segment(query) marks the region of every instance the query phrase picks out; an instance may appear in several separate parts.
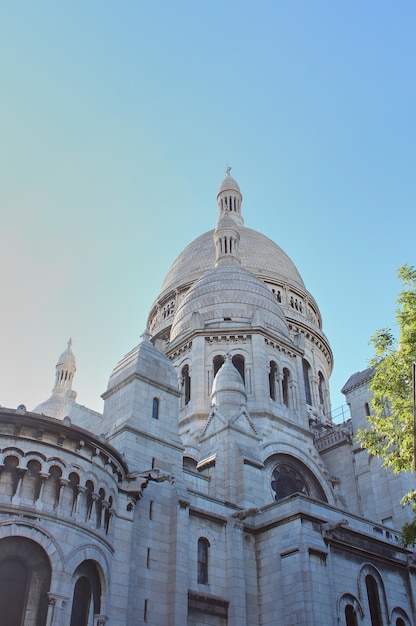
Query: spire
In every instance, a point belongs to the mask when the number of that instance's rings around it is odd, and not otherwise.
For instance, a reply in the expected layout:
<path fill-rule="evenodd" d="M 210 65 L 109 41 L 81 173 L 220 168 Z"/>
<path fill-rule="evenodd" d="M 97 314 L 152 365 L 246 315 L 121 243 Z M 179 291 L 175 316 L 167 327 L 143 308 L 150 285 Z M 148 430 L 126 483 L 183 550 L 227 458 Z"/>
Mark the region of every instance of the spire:
<path fill-rule="evenodd" d="M 228 214 L 237 225 L 243 225 L 244 221 L 241 214 L 242 195 L 238 183 L 230 176 L 231 167 L 227 165 L 226 175 L 219 188 L 217 195 L 217 202 L 219 211 L 218 218 L 219 220 L 223 214 Z"/>

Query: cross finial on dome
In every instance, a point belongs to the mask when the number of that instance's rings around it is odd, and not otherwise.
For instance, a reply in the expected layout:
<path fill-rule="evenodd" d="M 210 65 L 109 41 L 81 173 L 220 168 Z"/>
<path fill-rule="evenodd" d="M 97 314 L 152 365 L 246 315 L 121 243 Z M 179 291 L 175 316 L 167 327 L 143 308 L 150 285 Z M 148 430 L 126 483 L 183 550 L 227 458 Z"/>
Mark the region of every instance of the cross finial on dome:
<path fill-rule="evenodd" d="M 73 342 L 72 338 L 69 338 L 69 339 L 67 343 L 68 348 L 71 348 Z"/>
<path fill-rule="evenodd" d="M 230 172 L 232 168 L 231 166 L 227 165 L 226 172 L 227 176 L 230 176 Z"/>

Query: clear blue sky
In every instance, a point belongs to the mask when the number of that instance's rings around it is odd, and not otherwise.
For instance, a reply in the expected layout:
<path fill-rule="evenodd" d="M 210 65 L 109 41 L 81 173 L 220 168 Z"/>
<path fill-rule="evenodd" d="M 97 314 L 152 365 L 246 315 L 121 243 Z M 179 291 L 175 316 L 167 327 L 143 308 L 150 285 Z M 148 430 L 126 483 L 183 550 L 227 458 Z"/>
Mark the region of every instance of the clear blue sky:
<path fill-rule="evenodd" d="M 80 403 L 98 410 L 113 366 L 140 340 L 150 307 L 174 258 L 193 238 L 216 225 L 216 191 L 228 163 L 243 192 L 245 224 L 270 236 L 291 256 L 319 306 L 336 361 L 331 386 L 334 409 L 344 403 L 339 391 L 351 373 L 365 368 L 371 352 L 367 342 L 376 329 L 394 324 L 395 299 L 399 288 L 395 270 L 404 263 L 415 264 L 416 6 L 415 1 L 280 1 L 93 1 L 38 1 L 3 2 L 0 12 L 0 263 L 0 404 L 11 407 L 24 403 L 30 409 L 51 395 L 57 358 L 71 336 L 78 365 L 74 385 Z"/>

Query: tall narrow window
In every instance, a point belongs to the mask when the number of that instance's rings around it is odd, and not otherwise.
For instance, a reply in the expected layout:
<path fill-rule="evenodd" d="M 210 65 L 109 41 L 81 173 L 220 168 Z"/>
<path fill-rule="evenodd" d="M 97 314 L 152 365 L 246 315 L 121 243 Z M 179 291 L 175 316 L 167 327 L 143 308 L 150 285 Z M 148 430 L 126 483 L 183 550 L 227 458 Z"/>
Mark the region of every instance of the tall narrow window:
<path fill-rule="evenodd" d="M 92 511 L 94 501 L 93 497 L 94 489 L 94 485 L 92 481 L 88 480 L 86 482 L 85 489 L 85 493 L 84 491 L 86 502 L 86 520 L 90 519 Z"/>
<path fill-rule="evenodd" d="M 354 607 L 350 604 L 349 604 L 345 606 L 345 612 L 346 626 L 357 626 L 356 611 L 355 613 Z"/>
<path fill-rule="evenodd" d="M 365 405 L 365 413 L 367 417 L 370 416 L 370 407 L 368 402 L 366 402 Z"/>
<path fill-rule="evenodd" d="M 72 499 L 71 506 L 71 513 L 75 512 L 76 507 L 77 499 L 79 491 L 79 485 L 80 479 L 78 473 L 72 472 L 69 476 L 69 481 L 68 485 L 71 501 Z"/>
<path fill-rule="evenodd" d="M 99 496 L 96 502 L 96 524 L 97 528 L 101 528 L 102 522 L 103 503 L 105 500 L 105 492 L 101 487 L 99 490 Z"/>
<path fill-rule="evenodd" d="M 191 394 L 191 380 L 189 372 L 189 367 L 190 366 L 186 365 L 182 368 L 182 382 L 183 390 L 184 404 L 186 405 L 190 402 Z"/>
<path fill-rule="evenodd" d="M 222 366 L 224 362 L 224 356 L 222 355 L 216 355 L 213 360 L 213 369 L 214 377 Z"/>
<path fill-rule="evenodd" d="M 324 378 L 322 372 L 318 372 L 318 385 L 319 401 L 321 405 L 324 405 L 324 397 L 325 383 Z"/>
<path fill-rule="evenodd" d="M 18 473 L 17 468 L 19 464 L 19 459 L 14 456 L 9 456 L 5 458 L 4 465 L 4 469 L 1 476 L 3 484 L 2 491 L 5 495 L 13 496 L 16 492 L 17 487 L 18 483 Z"/>
<path fill-rule="evenodd" d="M 273 361 L 271 361 L 269 365 L 269 388 L 270 398 L 275 401 L 276 401 L 276 384 L 277 368 L 277 364 Z"/>
<path fill-rule="evenodd" d="M 197 579 L 198 583 L 203 584 L 208 584 L 208 559 L 209 541 L 205 538 L 199 538 L 198 543 L 198 562 Z"/>
<path fill-rule="evenodd" d="M 378 590 L 376 581 L 371 575 L 367 575 L 365 579 L 370 613 L 371 621 L 371 626 L 382 626 L 382 620 L 380 604 Z"/>
<path fill-rule="evenodd" d="M 289 392 L 290 374 L 289 370 L 285 367 L 283 370 L 282 390 L 283 398 L 283 402 L 285 406 L 289 407 Z"/>
<path fill-rule="evenodd" d="M 239 355 L 234 355 L 232 358 L 232 362 L 233 364 L 240 374 L 243 380 L 244 383 L 245 381 L 245 361 L 243 356 Z"/>
<path fill-rule="evenodd" d="M 152 413 L 152 418 L 154 419 L 158 419 L 159 417 L 159 398 L 155 397 L 153 398 Z"/>
<path fill-rule="evenodd" d="M 302 361 L 303 369 L 304 385 L 306 401 L 307 404 L 312 405 L 312 400 L 310 380 L 310 366 L 308 362 L 304 359 Z"/>

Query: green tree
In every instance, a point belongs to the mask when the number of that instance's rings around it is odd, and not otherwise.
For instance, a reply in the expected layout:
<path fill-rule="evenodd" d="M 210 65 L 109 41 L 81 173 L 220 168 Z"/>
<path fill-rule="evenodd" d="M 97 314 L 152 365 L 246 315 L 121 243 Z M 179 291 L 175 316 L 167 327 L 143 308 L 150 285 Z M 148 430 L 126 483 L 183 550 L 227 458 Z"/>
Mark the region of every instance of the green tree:
<path fill-rule="evenodd" d="M 398 293 L 396 316 L 400 337 L 396 340 L 390 328 L 385 328 L 376 332 L 370 341 L 374 348 L 374 355 L 368 364 L 375 370 L 370 386 L 373 393 L 371 404 L 371 414 L 368 418 L 369 428 L 358 430 L 357 437 L 361 444 L 372 454 L 382 458 L 384 466 L 392 468 L 393 472 L 414 471 L 414 423 L 412 365 L 416 358 L 416 271 L 414 267 L 405 264 L 398 271 L 397 277 L 402 281 L 402 290 Z M 411 523 L 404 526 L 403 531 L 405 545 L 416 545 L 416 490 L 403 497 L 402 504 L 412 506 L 415 517 Z"/>

